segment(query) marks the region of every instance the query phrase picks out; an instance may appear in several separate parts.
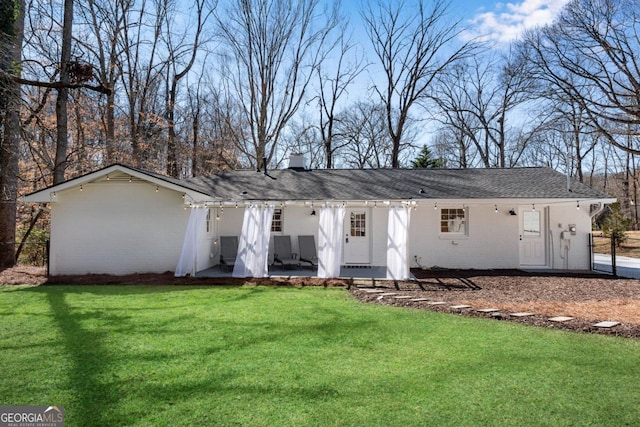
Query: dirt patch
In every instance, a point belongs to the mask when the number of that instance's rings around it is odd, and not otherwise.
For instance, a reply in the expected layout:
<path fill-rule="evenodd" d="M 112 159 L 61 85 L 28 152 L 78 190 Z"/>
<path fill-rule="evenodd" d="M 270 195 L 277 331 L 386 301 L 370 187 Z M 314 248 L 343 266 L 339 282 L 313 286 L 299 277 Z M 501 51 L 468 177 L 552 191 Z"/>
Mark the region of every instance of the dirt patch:
<path fill-rule="evenodd" d="M 242 279 L 236 278 L 175 278 L 171 272 L 160 274 L 138 274 L 122 276 L 103 275 L 59 276 L 47 278 L 43 268 L 20 266 L 0 271 L 0 285 L 113 285 L 226 285 L 249 286 L 266 285 L 344 287 L 356 298 L 363 302 L 452 313 L 461 315 L 511 321 L 544 327 L 640 338 L 640 281 L 629 279 L 616 279 L 609 276 L 593 274 L 535 274 L 518 270 L 412 270 L 418 281 L 396 282 L 381 280 L 322 279 L 311 277 L 286 278 L 282 277 Z M 408 299 L 381 298 L 365 291 L 373 287 L 416 298 L 427 298 L 429 301 L 412 301 Z M 611 329 L 593 328 L 594 323 L 608 320 L 623 323 Z M 561 315 L 575 318 L 567 322 L 559 323 L 549 322 L 549 317 Z M 509 313 L 530 312 L 536 314 L 526 317 L 512 317 Z M 476 310 L 486 308 L 497 308 L 498 313 L 483 313 Z M 459 304 L 471 305 L 469 309 L 455 309 L 450 306 Z M 442 305 L 429 305 L 436 300 L 447 303 Z"/>

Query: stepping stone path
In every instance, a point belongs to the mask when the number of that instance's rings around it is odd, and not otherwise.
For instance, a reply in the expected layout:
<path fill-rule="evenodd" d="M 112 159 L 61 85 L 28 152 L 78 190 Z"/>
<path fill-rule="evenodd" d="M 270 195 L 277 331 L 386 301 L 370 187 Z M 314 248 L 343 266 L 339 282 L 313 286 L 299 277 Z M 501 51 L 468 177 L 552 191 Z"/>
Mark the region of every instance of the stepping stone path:
<path fill-rule="evenodd" d="M 561 316 L 556 316 L 558 317 L 553 317 L 548 319 L 549 321 L 558 322 L 563 322 L 568 321 L 573 319 L 573 317 Z"/>
<path fill-rule="evenodd" d="M 386 297 L 392 297 L 398 300 L 405 299 L 409 299 L 413 302 L 425 302 L 429 305 L 435 306 L 448 304 L 447 302 L 441 301 L 431 301 L 427 298 L 415 298 L 414 296 L 406 295 L 399 295 L 393 292 L 386 292 L 385 290 L 377 289 L 362 289 L 365 293 L 374 294 L 378 294 L 376 299 L 380 300 Z M 621 324 L 621 322 L 613 321 L 602 321 L 591 326 L 605 329 L 612 328 Z M 573 317 L 565 316 L 557 316 L 555 317 L 548 318 L 548 321 L 560 323 L 575 319 Z M 476 312 L 490 313 L 494 316 L 501 316 L 498 308 L 484 308 L 482 309 L 477 309 Z M 528 312 L 517 312 L 513 313 L 509 313 L 509 316 L 516 317 L 523 317 L 534 316 L 536 313 Z M 472 306 L 463 304 L 448 306 L 452 309 L 465 309 L 472 308 Z"/>

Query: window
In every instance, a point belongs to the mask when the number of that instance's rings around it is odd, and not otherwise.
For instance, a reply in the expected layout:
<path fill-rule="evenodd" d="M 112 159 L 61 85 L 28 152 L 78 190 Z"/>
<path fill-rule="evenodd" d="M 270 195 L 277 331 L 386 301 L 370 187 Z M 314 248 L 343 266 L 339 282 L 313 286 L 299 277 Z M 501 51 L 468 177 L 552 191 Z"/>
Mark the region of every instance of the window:
<path fill-rule="evenodd" d="M 271 232 L 282 232 L 283 228 L 282 229 L 283 223 L 283 209 L 278 208 L 274 210 L 272 221 Z"/>
<path fill-rule="evenodd" d="M 534 237 L 536 238 L 541 236 L 541 220 L 540 211 L 523 211 L 523 237 Z"/>
<path fill-rule="evenodd" d="M 211 209 L 208 209 L 207 212 L 206 221 L 205 219 L 206 228 L 206 232 L 207 234 L 211 233 L 212 229 L 211 224 Z"/>
<path fill-rule="evenodd" d="M 467 225 L 466 210 L 459 208 L 443 208 L 441 210 L 440 233 L 457 234 L 467 234 Z"/>
<path fill-rule="evenodd" d="M 365 237 L 366 229 L 366 217 L 365 212 L 352 212 L 350 218 L 350 228 L 351 230 L 350 235 L 353 237 Z"/>

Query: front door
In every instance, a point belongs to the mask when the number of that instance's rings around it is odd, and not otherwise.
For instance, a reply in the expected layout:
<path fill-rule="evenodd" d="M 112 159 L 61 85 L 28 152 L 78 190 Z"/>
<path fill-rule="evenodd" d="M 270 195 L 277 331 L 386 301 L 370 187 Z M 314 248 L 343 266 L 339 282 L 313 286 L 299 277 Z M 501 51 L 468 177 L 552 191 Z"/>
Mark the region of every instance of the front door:
<path fill-rule="evenodd" d="M 365 208 L 359 209 L 347 209 L 344 227 L 343 255 L 345 264 L 370 264 L 370 214 L 369 210 Z"/>
<path fill-rule="evenodd" d="M 529 209 L 531 210 L 521 210 L 520 214 L 520 265 L 525 266 L 546 266 L 545 223 L 544 212 L 541 210 Z"/>

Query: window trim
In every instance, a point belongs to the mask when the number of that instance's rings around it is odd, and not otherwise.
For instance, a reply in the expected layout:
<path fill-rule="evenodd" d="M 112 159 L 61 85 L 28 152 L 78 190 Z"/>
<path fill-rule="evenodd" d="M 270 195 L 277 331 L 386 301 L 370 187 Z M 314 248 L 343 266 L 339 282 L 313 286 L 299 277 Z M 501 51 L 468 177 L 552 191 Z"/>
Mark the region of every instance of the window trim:
<path fill-rule="evenodd" d="M 284 208 L 275 208 L 273 213 L 270 233 L 272 234 L 283 233 L 284 227 Z M 275 226 L 278 222 L 279 224 L 279 230 L 274 230 Z M 276 221 L 276 215 L 278 213 L 279 217 Z"/>
<path fill-rule="evenodd" d="M 445 207 L 439 208 L 438 217 L 438 233 L 440 238 L 445 239 L 463 239 L 469 237 L 469 206 L 452 206 L 450 207 Z M 463 221 L 464 219 L 464 227 L 463 231 L 455 232 L 457 231 L 442 231 L 443 219 L 443 210 L 462 210 L 464 213 Z"/>

